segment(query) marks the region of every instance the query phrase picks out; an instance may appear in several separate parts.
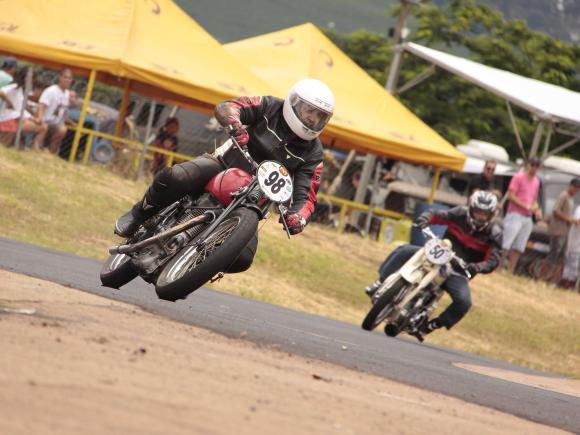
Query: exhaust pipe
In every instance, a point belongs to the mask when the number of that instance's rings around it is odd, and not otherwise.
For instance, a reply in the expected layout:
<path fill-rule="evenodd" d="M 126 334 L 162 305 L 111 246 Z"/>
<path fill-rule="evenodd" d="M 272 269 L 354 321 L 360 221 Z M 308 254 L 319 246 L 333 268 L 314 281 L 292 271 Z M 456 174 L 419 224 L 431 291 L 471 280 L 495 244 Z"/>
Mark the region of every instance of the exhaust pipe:
<path fill-rule="evenodd" d="M 394 337 L 398 335 L 399 331 L 398 327 L 395 325 L 390 323 L 386 325 L 384 329 L 385 334 L 390 337 Z"/>
<path fill-rule="evenodd" d="M 216 213 L 210 210 L 201 215 L 179 224 L 174 227 L 149 238 L 134 244 L 126 245 L 120 245 L 109 248 L 109 254 L 126 254 L 143 248 L 156 243 L 173 236 L 199 224 L 213 222 L 216 218 Z"/>

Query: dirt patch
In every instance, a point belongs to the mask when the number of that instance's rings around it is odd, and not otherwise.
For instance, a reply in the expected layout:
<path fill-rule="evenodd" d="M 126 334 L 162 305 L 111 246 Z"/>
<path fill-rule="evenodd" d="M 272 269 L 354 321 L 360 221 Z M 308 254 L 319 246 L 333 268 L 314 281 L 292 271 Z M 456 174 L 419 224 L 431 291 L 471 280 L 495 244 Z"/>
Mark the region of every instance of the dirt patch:
<path fill-rule="evenodd" d="M 2 434 L 109 434 L 274 433 L 282 434 L 359 433 L 406 433 L 436 432 L 441 434 L 558 433 L 563 432 L 483 407 L 343 368 L 225 337 L 147 313 L 135 307 L 21 275 L 0 271 L 0 349 L 0 408 L 2 412 Z"/>

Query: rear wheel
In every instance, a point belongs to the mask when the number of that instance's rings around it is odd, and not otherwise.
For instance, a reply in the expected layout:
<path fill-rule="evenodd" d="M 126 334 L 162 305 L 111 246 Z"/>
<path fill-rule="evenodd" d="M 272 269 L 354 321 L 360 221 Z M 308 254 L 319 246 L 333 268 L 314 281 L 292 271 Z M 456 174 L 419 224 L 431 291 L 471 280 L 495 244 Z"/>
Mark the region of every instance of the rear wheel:
<path fill-rule="evenodd" d="M 156 286 L 156 292 L 161 299 L 173 301 L 184 298 L 197 289 L 218 273 L 227 271 L 228 267 L 234 262 L 257 231 L 258 217 L 254 211 L 241 207 L 225 219 L 206 239 L 202 246 L 186 246 L 165 266 L 157 279 Z"/>
<path fill-rule="evenodd" d="M 117 289 L 134 279 L 138 274 L 131 262 L 131 258 L 124 254 L 115 254 L 110 256 L 105 262 L 101 270 L 100 277 L 103 286 L 109 287 Z"/>
<path fill-rule="evenodd" d="M 397 296 L 407 283 L 404 279 L 399 279 L 378 298 L 366 316 L 362 323 L 362 328 L 369 331 L 373 330 L 384 320 L 385 320 L 392 310 L 395 297 Z M 377 291 L 381 291 L 380 287 Z"/>

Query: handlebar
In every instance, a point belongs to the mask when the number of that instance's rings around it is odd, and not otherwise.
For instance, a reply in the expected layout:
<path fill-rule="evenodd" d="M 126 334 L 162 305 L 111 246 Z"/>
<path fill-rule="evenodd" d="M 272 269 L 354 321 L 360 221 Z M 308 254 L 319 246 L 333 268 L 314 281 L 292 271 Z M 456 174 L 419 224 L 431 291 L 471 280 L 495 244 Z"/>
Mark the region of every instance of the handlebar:
<path fill-rule="evenodd" d="M 237 142 L 236 137 L 232 134 L 235 132 L 235 128 L 231 125 L 229 125 L 225 128 L 233 144 L 240 152 L 248 162 L 254 171 L 256 171 L 259 165 L 251 156 L 247 150 L 247 149 L 243 147 Z"/>
<path fill-rule="evenodd" d="M 440 238 L 435 234 L 434 234 L 432 230 L 428 227 L 422 227 L 424 228 L 419 227 L 421 230 L 424 236 L 425 236 L 429 239 Z"/>
<path fill-rule="evenodd" d="M 464 272 L 468 279 L 471 279 L 471 273 L 467 269 L 468 264 L 461 258 L 459 257 L 453 251 L 453 255 L 451 261 L 459 266 Z M 426 238 L 431 239 L 440 239 L 429 227 L 425 227 L 421 228 L 419 225 L 413 224 L 418 227 Z"/>

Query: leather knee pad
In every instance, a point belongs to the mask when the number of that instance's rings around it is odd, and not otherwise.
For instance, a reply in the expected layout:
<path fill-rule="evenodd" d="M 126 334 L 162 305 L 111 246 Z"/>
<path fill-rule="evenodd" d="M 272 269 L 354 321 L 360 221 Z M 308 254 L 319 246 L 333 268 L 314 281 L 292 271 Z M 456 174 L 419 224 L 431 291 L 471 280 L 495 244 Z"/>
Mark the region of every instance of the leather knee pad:
<path fill-rule="evenodd" d="M 257 232 L 244 248 L 238 257 L 226 271 L 228 273 L 237 273 L 245 271 L 249 269 L 252 263 L 257 250 L 258 241 Z"/>
<path fill-rule="evenodd" d="M 195 197 L 200 195 L 208 181 L 223 169 L 219 162 L 206 157 L 201 157 L 196 159 L 173 166 L 164 168 L 157 174 L 152 184 L 146 193 L 147 200 L 151 203 L 163 207 L 168 205 L 177 200 L 189 192 Z"/>

